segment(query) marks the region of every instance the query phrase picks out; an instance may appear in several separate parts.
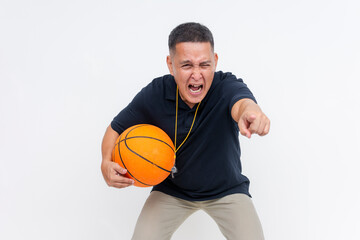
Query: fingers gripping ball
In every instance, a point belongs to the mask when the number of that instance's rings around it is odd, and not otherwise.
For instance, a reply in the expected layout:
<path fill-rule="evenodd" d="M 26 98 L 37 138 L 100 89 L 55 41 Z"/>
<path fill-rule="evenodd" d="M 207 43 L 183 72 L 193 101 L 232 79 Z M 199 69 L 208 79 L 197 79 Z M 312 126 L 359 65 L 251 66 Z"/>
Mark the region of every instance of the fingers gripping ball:
<path fill-rule="evenodd" d="M 119 137 L 112 152 L 112 161 L 116 162 L 122 167 L 127 169 L 126 176 L 133 179 L 135 181 L 134 185 L 140 187 L 147 187 L 156 185 L 160 183 L 168 177 L 174 164 L 174 146 L 172 141 L 168 135 L 161 129 L 155 126 L 147 124 L 139 124 L 131 127 L 125 130 Z"/>

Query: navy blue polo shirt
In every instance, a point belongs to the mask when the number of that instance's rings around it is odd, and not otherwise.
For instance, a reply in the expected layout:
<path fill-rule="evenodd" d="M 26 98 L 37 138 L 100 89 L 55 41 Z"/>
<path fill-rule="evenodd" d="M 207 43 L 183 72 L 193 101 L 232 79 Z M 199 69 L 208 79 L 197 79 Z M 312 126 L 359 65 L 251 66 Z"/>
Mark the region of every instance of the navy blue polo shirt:
<path fill-rule="evenodd" d="M 237 79 L 232 73 L 215 72 L 211 87 L 200 105 L 193 128 L 187 140 L 177 152 L 176 165 L 178 171 L 173 178 L 170 176 L 161 183 L 153 187 L 153 189 L 185 200 L 196 201 L 208 200 L 218 198 L 235 193 L 243 193 L 249 195 L 249 179 L 241 173 L 242 169 L 240 159 L 239 129 L 237 123 L 231 118 L 231 108 L 239 99 L 248 98 L 257 101 L 242 79 Z M 111 128 L 120 134 L 129 127 L 138 124 L 151 124 L 159 127 L 167 133 L 174 142 L 176 105 L 176 84 L 172 75 L 166 75 L 155 79 L 138 93 L 128 106 L 121 111 L 111 122 Z M 177 139 L 177 145 L 181 144 L 190 129 L 197 105 L 191 109 L 179 96 Z"/>

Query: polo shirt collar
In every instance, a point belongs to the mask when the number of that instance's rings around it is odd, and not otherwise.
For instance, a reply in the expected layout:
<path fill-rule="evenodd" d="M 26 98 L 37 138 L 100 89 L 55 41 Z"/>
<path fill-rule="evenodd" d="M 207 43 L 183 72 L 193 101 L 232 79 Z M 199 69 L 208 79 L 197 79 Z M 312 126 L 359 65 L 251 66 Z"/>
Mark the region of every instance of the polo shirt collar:
<path fill-rule="evenodd" d="M 172 75 L 168 74 L 169 75 L 165 75 L 165 94 L 165 99 L 167 100 L 176 101 L 176 83 L 174 77 Z"/>

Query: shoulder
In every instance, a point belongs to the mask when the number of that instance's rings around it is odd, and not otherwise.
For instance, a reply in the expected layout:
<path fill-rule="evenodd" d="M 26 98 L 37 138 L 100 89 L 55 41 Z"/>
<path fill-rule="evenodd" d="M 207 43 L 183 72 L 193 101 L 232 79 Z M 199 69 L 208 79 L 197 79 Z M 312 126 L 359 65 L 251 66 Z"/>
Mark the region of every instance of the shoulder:
<path fill-rule="evenodd" d="M 156 78 L 151 81 L 150 85 L 154 86 L 155 87 L 167 87 L 174 79 L 172 75 L 168 74 L 161 76 Z"/>
<path fill-rule="evenodd" d="M 245 84 L 244 83 L 243 79 L 239 78 L 237 78 L 234 74 L 230 72 L 225 72 L 219 71 L 215 73 L 214 81 L 217 77 L 219 83 L 221 83 L 223 87 L 224 86 L 235 85 L 239 83 Z"/>
<path fill-rule="evenodd" d="M 210 92 L 217 92 L 221 94 L 227 93 L 228 94 L 234 92 L 234 90 L 244 87 L 246 87 L 246 85 L 242 79 L 241 78 L 237 78 L 235 75 L 230 72 L 226 72 L 218 71 L 219 72 L 215 72 L 212 87 L 211 86 Z"/>
<path fill-rule="evenodd" d="M 174 81 L 172 75 L 168 74 L 166 75 L 165 75 L 155 78 L 144 87 L 141 89 L 140 94 L 145 96 L 149 96 L 155 95 L 159 96 L 159 94 L 161 95 L 165 93 L 167 89 L 174 87 L 172 85 Z"/>
<path fill-rule="evenodd" d="M 249 98 L 255 101 L 256 102 L 255 98 L 250 90 L 244 82 L 243 79 L 237 77 L 233 74 L 230 72 L 225 72 L 218 71 L 220 72 L 216 72 L 214 79 L 215 86 L 216 90 L 221 97 L 225 99 L 227 103 L 231 103 L 229 105 L 231 108 L 235 102 L 241 99 L 245 98 Z"/>
<path fill-rule="evenodd" d="M 141 90 L 137 95 L 134 100 L 142 104 L 146 104 L 148 106 L 152 104 L 150 103 L 158 104 L 163 101 L 167 99 L 171 99 L 169 100 L 175 99 L 176 85 L 175 81 L 172 75 L 168 74 L 160 77 L 155 78 L 149 83 L 144 87 Z"/>
<path fill-rule="evenodd" d="M 173 87 L 174 81 L 175 83 L 173 76 L 169 74 L 159 77 L 155 78 L 154 78 L 144 89 L 151 92 L 155 92 L 162 91 L 165 89 L 167 89 Z"/>

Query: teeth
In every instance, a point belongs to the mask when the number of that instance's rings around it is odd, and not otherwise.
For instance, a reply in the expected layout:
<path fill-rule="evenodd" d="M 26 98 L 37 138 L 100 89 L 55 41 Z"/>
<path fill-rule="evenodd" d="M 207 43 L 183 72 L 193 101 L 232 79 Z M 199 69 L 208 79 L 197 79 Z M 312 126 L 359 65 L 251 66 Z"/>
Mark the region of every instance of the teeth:
<path fill-rule="evenodd" d="M 197 88 L 199 89 L 195 90 L 193 90 L 190 86 L 190 91 L 193 93 L 197 93 L 201 91 L 202 87 L 202 85 L 191 85 L 192 87 Z"/>
<path fill-rule="evenodd" d="M 190 89 L 190 90 L 192 93 L 196 93 L 201 91 L 201 88 L 198 88 L 200 89 L 193 91 L 195 90 Z"/>

